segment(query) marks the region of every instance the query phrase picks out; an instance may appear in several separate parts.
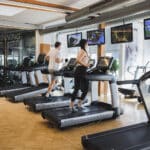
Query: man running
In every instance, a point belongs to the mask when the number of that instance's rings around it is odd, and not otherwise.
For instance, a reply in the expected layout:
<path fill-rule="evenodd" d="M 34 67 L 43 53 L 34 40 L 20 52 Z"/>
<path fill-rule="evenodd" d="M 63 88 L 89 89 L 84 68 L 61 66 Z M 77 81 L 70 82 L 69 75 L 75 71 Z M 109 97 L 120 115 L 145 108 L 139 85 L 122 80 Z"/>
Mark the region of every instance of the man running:
<path fill-rule="evenodd" d="M 50 97 L 51 96 L 51 92 L 53 88 L 54 87 L 56 82 L 57 82 L 57 78 L 54 74 L 54 72 L 58 70 L 59 64 L 63 62 L 63 60 L 60 56 L 61 44 L 60 42 L 56 42 L 55 44 L 55 48 L 52 48 L 48 54 L 47 57 L 49 61 L 49 63 L 48 68 L 51 75 L 51 83 L 49 85 L 48 90 L 46 94 L 46 97 Z"/>

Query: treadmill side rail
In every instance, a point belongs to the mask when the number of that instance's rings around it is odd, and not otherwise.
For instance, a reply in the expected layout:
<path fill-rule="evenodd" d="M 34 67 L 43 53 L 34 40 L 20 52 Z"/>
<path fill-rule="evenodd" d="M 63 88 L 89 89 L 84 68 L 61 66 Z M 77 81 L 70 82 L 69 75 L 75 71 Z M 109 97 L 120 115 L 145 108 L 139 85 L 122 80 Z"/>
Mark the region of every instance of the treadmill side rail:
<path fill-rule="evenodd" d="M 72 118 L 61 120 L 61 123 L 59 128 L 64 128 L 69 126 L 73 126 L 77 125 L 91 122 L 104 120 L 106 119 L 113 118 L 114 112 L 115 111 L 106 111 L 106 112 L 94 114 L 86 116 L 76 117 L 77 118 Z"/>

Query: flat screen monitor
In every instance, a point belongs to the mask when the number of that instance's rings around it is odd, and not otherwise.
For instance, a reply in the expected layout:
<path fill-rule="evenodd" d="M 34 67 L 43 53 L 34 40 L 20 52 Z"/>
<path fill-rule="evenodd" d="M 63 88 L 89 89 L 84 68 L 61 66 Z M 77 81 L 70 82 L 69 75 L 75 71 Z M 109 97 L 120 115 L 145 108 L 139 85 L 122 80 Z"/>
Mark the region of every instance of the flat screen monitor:
<path fill-rule="evenodd" d="M 99 30 L 87 31 L 87 36 L 88 44 L 91 45 L 100 45 L 105 44 L 105 30 L 103 29 L 101 30 Z"/>
<path fill-rule="evenodd" d="M 149 19 L 145 19 L 144 22 L 144 35 L 145 39 L 150 39 L 150 17 Z"/>
<path fill-rule="evenodd" d="M 113 57 L 109 57 L 105 56 L 106 57 L 99 57 L 97 67 L 99 70 L 105 71 L 110 69 L 112 65 L 113 61 Z"/>
<path fill-rule="evenodd" d="M 133 40 L 133 27 L 132 22 L 131 24 L 127 24 L 119 26 L 113 27 L 111 29 L 111 42 L 112 44 L 121 43 L 132 42 Z"/>
<path fill-rule="evenodd" d="M 67 35 L 67 42 L 68 48 L 75 47 L 79 47 L 80 41 L 82 38 L 82 33 L 74 33 L 76 34 L 71 34 Z"/>

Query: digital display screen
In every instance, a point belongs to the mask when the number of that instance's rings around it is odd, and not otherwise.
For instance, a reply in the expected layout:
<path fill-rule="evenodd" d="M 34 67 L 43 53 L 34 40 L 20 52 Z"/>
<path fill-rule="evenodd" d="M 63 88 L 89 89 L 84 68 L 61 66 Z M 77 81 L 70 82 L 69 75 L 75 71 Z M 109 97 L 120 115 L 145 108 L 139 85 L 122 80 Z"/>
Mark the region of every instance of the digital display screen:
<path fill-rule="evenodd" d="M 68 48 L 75 47 L 79 47 L 80 43 L 80 41 L 82 38 L 82 33 L 77 33 L 73 34 L 67 35 L 67 42 Z"/>
<path fill-rule="evenodd" d="M 76 58 L 71 58 L 68 64 L 70 66 L 75 66 L 76 62 Z"/>
<path fill-rule="evenodd" d="M 149 19 L 145 19 L 144 22 L 144 31 L 145 39 L 150 39 L 150 17 Z"/>
<path fill-rule="evenodd" d="M 132 42 L 133 40 L 133 25 L 131 24 L 125 24 L 125 25 L 114 27 L 111 28 L 111 42 L 112 44 L 121 43 Z"/>
<path fill-rule="evenodd" d="M 111 68 L 113 60 L 113 57 L 109 57 L 105 56 L 106 57 L 99 57 L 98 63 L 97 66 L 98 69 L 104 71 L 109 70 Z"/>
<path fill-rule="evenodd" d="M 105 44 L 105 30 L 103 29 L 104 30 L 99 30 L 87 31 L 87 35 L 88 45 L 100 45 Z"/>

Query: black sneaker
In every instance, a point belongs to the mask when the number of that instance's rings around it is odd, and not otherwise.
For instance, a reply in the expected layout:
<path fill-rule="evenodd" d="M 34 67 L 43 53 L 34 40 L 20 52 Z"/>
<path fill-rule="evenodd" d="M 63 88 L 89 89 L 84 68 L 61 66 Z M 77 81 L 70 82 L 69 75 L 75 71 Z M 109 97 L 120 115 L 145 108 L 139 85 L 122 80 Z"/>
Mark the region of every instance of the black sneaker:
<path fill-rule="evenodd" d="M 45 95 L 46 98 L 51 98 L 51 94 L 47 93 Z"/>

